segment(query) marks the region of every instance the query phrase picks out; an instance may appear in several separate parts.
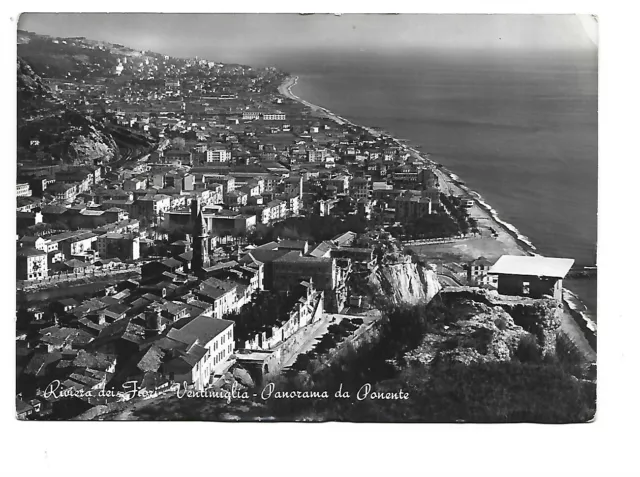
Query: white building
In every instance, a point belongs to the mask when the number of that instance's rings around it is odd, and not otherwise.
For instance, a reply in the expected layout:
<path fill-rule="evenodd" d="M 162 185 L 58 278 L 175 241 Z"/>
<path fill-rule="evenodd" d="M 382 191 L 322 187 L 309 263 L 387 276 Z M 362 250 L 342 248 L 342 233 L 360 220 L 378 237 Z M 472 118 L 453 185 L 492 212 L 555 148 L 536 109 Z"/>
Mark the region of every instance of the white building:
<path fill-rule="evenodd" d="M 229 162 L 231 159 L 231 152 L 227 150 L 223 149 L 217 149 L 213 150 L 208 150 L 206 154 L 206 162 Z"/>
<path fill-rule="evenodd" d="M 204 390 L 211 382 L 211 377 L 221 373 L 226 368 L 229 358 L 234 353 L 234 336 L 233 332 L 234 322 L 201 315 L 196 318 L 178 330 L 170 330 L 167 336 L 172 339 L 185 343 L 191 348 L 196 347 L 197 352 L 193 359 L 183 359 L 179 357 L 166 364 L 166 370 L 173 375 L 173 379 L 181 384 L 185 382 L 198 390 Z"/>
<path fill-rule="evenodd" d="M 286 119 L 286 114 L 282 113 L 266 113 L 262 115 L 262 119 L 266 121 L 272 120 L 275 121 L 285 121 Z"/>

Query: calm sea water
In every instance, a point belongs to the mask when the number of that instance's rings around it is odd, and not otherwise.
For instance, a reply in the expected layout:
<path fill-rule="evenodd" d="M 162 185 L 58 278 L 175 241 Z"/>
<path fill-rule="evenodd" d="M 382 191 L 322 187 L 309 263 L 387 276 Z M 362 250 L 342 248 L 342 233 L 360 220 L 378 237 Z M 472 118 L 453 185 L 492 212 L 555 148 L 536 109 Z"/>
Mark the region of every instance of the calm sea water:
<path fill-rule="evenodd" d="M 481 52 L 470 54 L 459 53 L 408 52 L 398 55 L 358 52 L 308 55 L 274 59 L 275 64 L 301 77 L 293 92 L 311 102 L 327 108 L 355 122 L 382 128 L 397 137 L 409 140 L 455 173 L 496 210 L 502 219 L 512 224 L 535 245 L 539 253 L 548 256 L 574 258 L 579 265 L 594 265 L 596 260 L 597 216 L 597 52 L 526 52 L 502 51 L 489 54 Z M 581 297 L 594 309 L 596 302 L 596 280 L 590 280 L 580 286 Z"/>

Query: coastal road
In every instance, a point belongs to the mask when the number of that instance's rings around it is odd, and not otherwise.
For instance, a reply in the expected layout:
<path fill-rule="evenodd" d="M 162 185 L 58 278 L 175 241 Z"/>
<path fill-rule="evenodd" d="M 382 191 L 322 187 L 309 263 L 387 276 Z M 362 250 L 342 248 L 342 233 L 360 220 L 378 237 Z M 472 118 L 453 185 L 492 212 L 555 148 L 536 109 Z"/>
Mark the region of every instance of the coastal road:
<path fill-rule="evenodd" d="M 452 193 L 449 182 L 450 179 L 442 172 L 436 168 L 435 172 L 438 178 L 438 182 L 440 186 L 441 192 L 448 196 Z"/>

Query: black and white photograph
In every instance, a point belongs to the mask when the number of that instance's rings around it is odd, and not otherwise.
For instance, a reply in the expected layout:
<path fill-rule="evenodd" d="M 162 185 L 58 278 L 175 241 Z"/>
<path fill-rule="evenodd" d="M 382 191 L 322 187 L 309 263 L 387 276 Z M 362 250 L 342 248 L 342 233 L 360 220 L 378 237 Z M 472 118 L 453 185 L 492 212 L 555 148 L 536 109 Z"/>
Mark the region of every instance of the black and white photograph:
<path fill-rule="evenodd" d="M 635 11 L 593 1 L 483 2 L 306 3 L 220 4 L 35 2 L 13 5 L 4 17 L 5 171 L 16 183 L 0 190 L 5 252 L 17 255 L 1 276 L 7 390 L 2 395 L 9 446 L 2 446 L 7 475 L 390 475 L 627 475 L 634 469 L 638 357 L 636 220 L 638 70 Z"/>
<path fill-rule="evenodd" d="M 17 24 L 16 390 L 15 416 L 25 421 L 184 421 L 414 423 L 588 423 L 596 419 L 597 397 L 598 17 L 588 14 L 330 14 L 22 13 Z"/>

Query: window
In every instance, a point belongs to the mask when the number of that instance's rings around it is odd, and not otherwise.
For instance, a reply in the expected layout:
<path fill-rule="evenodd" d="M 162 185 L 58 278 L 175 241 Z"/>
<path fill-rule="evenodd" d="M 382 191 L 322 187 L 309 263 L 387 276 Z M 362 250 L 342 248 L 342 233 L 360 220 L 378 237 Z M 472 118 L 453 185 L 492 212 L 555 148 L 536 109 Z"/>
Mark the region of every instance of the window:
<path fill-rule="evenodd" d="M 522 289 L 523 295 L 529 295 L 530 293 L 530 282 L 523 282 L 523 291 Z"/>

